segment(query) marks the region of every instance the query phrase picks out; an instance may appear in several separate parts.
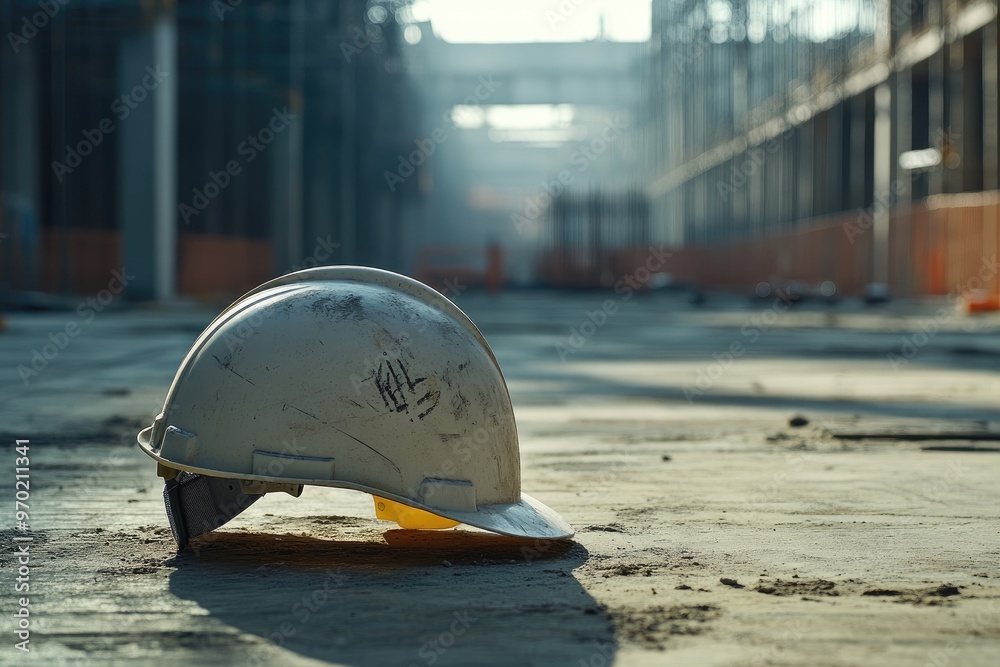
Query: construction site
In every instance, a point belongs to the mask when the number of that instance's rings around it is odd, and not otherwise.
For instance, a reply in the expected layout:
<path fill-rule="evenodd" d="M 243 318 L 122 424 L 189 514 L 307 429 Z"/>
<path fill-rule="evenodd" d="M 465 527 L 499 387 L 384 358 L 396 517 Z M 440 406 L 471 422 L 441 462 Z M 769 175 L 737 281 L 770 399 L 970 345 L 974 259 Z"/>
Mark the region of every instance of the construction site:
<path fill-rule="evenodd" d="M 993 667 L 1000 661 L 1000 393 L 1000 371 L 998 6 L 996 0 L 490 0 L 92 1 L 1 0 L 0 14 L 0 452 L 8 472 L 0 487 L 0 664 L 51 667 L 549 665 L 837 665 Z"/>

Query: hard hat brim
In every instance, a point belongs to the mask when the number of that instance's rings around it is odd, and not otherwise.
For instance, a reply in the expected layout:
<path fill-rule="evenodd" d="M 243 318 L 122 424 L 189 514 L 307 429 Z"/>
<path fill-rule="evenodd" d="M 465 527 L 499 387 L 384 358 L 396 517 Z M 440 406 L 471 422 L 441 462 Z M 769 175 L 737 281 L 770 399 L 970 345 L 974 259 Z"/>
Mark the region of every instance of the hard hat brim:
<path fill-rule="evenodd" d="M 476 512 L 447 512 L 435 509 L 425 508 L 429 511 L 457 521 L 461 523 L 508 536 L 546 540 L 570 539 L 575 533 L 574 529 L 556 512 L 528 494 L 522 493 L 520 503 L 488 505 L 480 506 Z"/>
<path fill-rule="evenodd" d="M 411 499 L 366 486 L 338 480 L 322 480 L 290 478 L 248 474 L 238 474 L 189 466 L 162 458 L 151 446 L 152 427 L 148 427 L 139 433 L 137 439 L 140 449 L 147 455 L 168 467 L 205 476 L 308 485 L 351 489 L 390 499 L 403 504 L 474 527 L 507 536 L 543 540 L 557 540 L 572 538 L 576 531 L 556 512 L 528 494 L 521 493 L 521 502 L 479 505 L 476 511 L 461 511 L 447 510 L 422 504 Z"/>

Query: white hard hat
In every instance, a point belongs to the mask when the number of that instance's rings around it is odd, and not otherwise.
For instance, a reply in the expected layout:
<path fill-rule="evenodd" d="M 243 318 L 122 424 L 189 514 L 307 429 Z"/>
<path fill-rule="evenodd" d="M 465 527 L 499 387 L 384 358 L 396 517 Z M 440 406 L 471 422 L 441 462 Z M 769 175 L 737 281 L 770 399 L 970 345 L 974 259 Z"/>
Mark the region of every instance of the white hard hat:
<path fill-rule="evenodd" d="M 515 420 L 506 384 L 498 363 L 482 334 L 459 308 L 431 288 L 401 275 L 371 268 L 343 266 L 303 270 L 272 280 L 247 293 L 224 311 L 199 336 L 175 375 L 160 416 L 137 436 L 141 449 L 158 462 L 158 474 L 166 479 L 165 503 L 177 546 L 224 524 L 267 492 L 285 491 L 297 497 L 306 484 L 354 489 L 375 495 L 376 515 L 409 528 L 443 528 L 462 523 L 510 536 L 550 539 L 570 538 L 574 531 L 558 514 L 521 491 L 519 451 Z"/>

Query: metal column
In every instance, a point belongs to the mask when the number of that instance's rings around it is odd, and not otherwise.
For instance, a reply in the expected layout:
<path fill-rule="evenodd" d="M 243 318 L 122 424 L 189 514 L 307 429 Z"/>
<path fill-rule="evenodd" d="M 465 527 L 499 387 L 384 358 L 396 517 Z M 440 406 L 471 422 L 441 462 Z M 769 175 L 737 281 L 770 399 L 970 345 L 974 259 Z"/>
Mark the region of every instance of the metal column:
<path fill-rule="evenodd" d="M 142 26 L 121 45 L 118 69 L 119 90 L 129 92 L 141 86 L 148 91 L 148 101 L 135 103 L 126 116 L 118 121 L 119 177 L 119 216 L 121 223 L 124 266 L 135 277 L 127 286 L 128 298 L 166 300 L 174 297 L 176 285 L 177 229 L 176 156 L 177 132 L 177 73 L 176 18 L 172 10 L 160 8 L 147 26 Z M 167 73 L 157 80 L 150 72 L 157 71 Z"/>

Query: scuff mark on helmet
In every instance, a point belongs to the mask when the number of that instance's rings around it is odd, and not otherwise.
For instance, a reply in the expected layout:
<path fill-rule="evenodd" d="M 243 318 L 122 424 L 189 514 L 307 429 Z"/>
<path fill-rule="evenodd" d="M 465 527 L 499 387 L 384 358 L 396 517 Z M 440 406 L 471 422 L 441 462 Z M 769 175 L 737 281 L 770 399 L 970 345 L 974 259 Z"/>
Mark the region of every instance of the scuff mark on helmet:
<path fill-rule="evenodd" d="M 362 321 L 365 317 L 362 299 L 359 295 L 351 293 L 339 300 L 333 297 L 327 296 L 316 299 L 309 307 L 312 312 L 329 317 L 333 317 L 341 320 L 351 318 L 356 321 Z"/>
<path fill-rule="evenodd" d="M 451 404 L 453 406 L 452 415 L 457 420 L 463 419 L 471 402 L 462 392 L 460 388 L 452 397 Z"/>
<path fill-rule="evenodd" d="M 230 357 L 227 356 L 225 361 L 221 360 L 218 356 L 212 355 L 213 357 L 220 365 L 222 367 L 248 383 L 256 387 L 256 384 L 248 378 L 233 369 L 230 364 Z"/>

